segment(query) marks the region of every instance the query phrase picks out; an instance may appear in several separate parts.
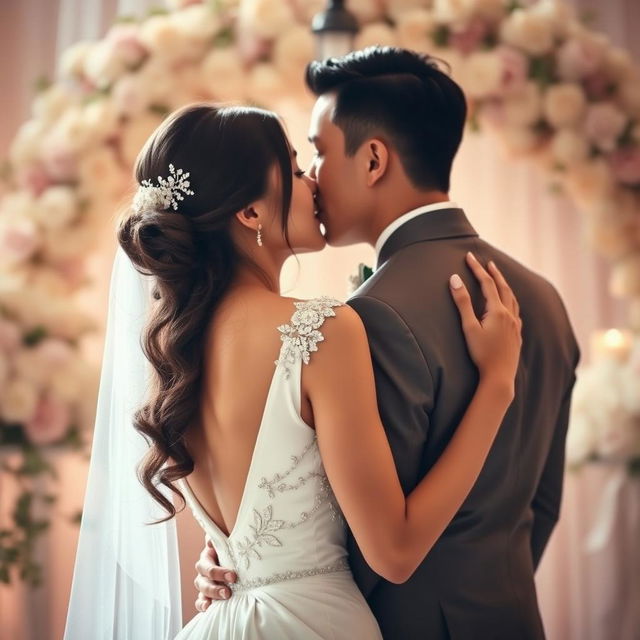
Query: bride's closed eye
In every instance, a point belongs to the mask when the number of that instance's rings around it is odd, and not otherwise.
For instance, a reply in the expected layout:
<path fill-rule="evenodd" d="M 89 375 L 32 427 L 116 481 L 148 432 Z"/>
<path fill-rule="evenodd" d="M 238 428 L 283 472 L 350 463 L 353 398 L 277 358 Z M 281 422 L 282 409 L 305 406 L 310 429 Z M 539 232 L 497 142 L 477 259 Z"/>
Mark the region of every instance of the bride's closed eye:
<path fill-rule="evenodd" d="M 299 178 L 305 175 L 305 170 L 298 170 L 294 172 L 294 175 Z"/>

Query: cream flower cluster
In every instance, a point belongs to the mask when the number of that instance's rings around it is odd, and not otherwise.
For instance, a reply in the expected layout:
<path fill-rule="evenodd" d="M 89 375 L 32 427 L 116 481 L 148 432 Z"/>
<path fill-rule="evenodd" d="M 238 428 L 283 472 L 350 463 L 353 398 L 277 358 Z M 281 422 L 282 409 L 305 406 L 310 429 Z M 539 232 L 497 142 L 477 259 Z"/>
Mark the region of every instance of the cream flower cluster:
<path fill-rule="evenodd" d="M 630 465 L 640 463 L 640 385 L 640 341 L 636 343 L 629 358 L 623 361 L 606 355 L 580 370 L 573 394 L 566 452 L 567 464 L 570 469 L 578 468 L 588 461 L 599 460 Z"/>

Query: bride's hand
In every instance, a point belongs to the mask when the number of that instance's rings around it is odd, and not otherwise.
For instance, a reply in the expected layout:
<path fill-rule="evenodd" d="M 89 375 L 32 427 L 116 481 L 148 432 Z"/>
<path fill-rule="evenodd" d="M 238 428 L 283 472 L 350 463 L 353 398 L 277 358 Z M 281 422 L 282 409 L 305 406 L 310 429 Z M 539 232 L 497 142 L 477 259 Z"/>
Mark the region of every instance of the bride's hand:
<path fill-rule="evenodd" d="M 467 288 L 457 274 L 451 277 L 450 286 L 453 297 L 461 316 L 462 326 L 470 355 L 479 370 L 481 380 L 503 385 L 513 394 L 515 377 L 519 359 L 522 340 L 521 334 L 522 324 L 519 314 L 519 306 L 514 294 L 502 274 L 492 261 L 486 271 L 470 251 L 467 255 L 467 263 L 479 282 L 486 301 L 486 306 L 482 318 L 478 319 L 475 314 Z"/>

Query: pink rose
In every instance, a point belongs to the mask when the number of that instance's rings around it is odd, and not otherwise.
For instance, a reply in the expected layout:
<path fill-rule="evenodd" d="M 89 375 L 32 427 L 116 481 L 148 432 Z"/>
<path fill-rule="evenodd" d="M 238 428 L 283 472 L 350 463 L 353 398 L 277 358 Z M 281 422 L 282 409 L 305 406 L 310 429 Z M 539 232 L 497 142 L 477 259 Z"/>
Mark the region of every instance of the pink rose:
<path fill-rule="evenodd" d="M 601 150 L 607 152 L 615 149 L 619 137 L 623 132 L 627 124 L 628 118 L 621 110 L 611 103 L 603 102 L 593 104 L 588 108 L 585 123 L 585 131 L 589 139 Z"/>
<path fill-rule="evenodd" d="M 71 412 L 69 406 L 53 396 L 45 392 L 41 395 L 37 405 L 35 413 L 31 419 L 25 422 L 24 428 L 28 438 L 33 445 L 44 445 L 56 442 L 64 437 L 71 423 Z"/>
<path fill-rule="evenodd" d="M 42 155 L 44 164 L 48 172 L 56 181 L 66 183 L 76 179 L 78 172 L 78 161 L 77 154 L 69 148 L 64 146 L 58 146 L 53 144 L 44 149 Z"/>
<path fill-rule="evenodd" d="M 18 326 L 13 322 L 4 318 L 0 318 L 0 349 L 8 353 L 15 351 L 21 343 L 21 332 Z"/>
<path fill-rule="evenodd" d="M 57 338 L 46 338 L 37 345 L 34 349 L 42 363 L 53 368 L 58 368 L 67 364 L 74 356 L 74 349 L 66 342 Z"/>
<path fill-rule="evenodd" d="M 136 67 L 148 56 L 148 50 L 140 39 L 137 25 L 127 24 L 116 24 L 109 32 L 107 37 L 108 41 L 112 44 L 113 50 L 120 59 L 130 68 Z"/>
<path fill-rule="evenodd" d="M 26 260 L 32 256 L 39 246 L 40 242 L 35 224 L 29 220 L 21 220 L 5 227 L 0 234 L 0 256 L 9 258 L 9 262 L 21 262 Z"/>
<path fill-rule="evenodd" d="M 579 80 L 596 72 L 603 59 L 603 50 L 593 42 L 582 39 L 572 39 L 565 42 L 560 48 L 557 53 L 557 58 L 558 70 L 560 77 L 566 80 Z"/>
<path fill-rule="evenodd" d="M 524 54 L 514 48 L 507 46 L 501 46 L 496 49 L 496 52 L 499 56 L 502 64 L 502 73 L 500 83 L 501 91 L 508 92 L 515 91 L 523 87 L 527 80 L 529 68 L 529 60 Z"/>
<path fill-rule="evenodd" d="M 486 22 L 477 17 L 472 20 L 463 28 L 452 32 L 449 39 L 449 45 L 464 55 L 467 55 L 477 49 L 488 33 L 488 26 Z"/>
<path fill-rule="evenodd" d="M 628 185 L 636 185 L 640 184 L 640 147 L 635 146 L 633 147 L 627 147 L 614 151 L 609 157 L 610 165 L 615 178 L 622 183 Z"/>
<path fill-rule="evenodd" d="M 585 78 L 583 82 L 584 88 L 590 100 L 595 101 L 605 99 L 610 95 L 611 85 L 611 79 L 604 71 L 596 71 Z"/>
<path fill-rule="evenodd" d="M 66 283 L 74 289 L 79 286 L 84 282 L 86 277 L 85 264 L 85 260 L 81 257 L 75 257 L 73 258 L 69 258 L 60 262 L 56 263 L 56 268 Z"/>
<path fill-rule="evenodd" d="M 51 176 L 42 164 L 38 163 L 28 167 L 21 172 L 18 177 L 18 182 L 21 187 L 31 192 L 36 197 L 40 196 L 47 188 L 53 184 L 53 181 Z"/>

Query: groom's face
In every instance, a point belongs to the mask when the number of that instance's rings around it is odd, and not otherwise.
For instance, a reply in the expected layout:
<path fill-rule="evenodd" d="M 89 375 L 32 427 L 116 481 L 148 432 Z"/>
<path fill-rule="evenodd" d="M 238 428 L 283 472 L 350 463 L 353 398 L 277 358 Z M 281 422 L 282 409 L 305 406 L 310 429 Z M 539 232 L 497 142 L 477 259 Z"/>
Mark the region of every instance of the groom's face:
<path fill-rule="evenodd" d="M 366 224 L 367 199 L 370 195 L 363 180 L 361 168 L 362 159 L 357 152 L 354 156 L 347 156 L 345 152 L 345 140 L 343 132 L 331 119 L 335 106 L 335 95 L 326 93 L 317 99 L 312 112 L 309 133 L 309 141 L 315 146 L 315 153 L 308 175 L 317 181 L 318 188 L 317 203 L 320 211 L 319 218 L 326 230 L 326 239 L 329 245 L 342 246 L 365 241 L 364 229 Z"/>

